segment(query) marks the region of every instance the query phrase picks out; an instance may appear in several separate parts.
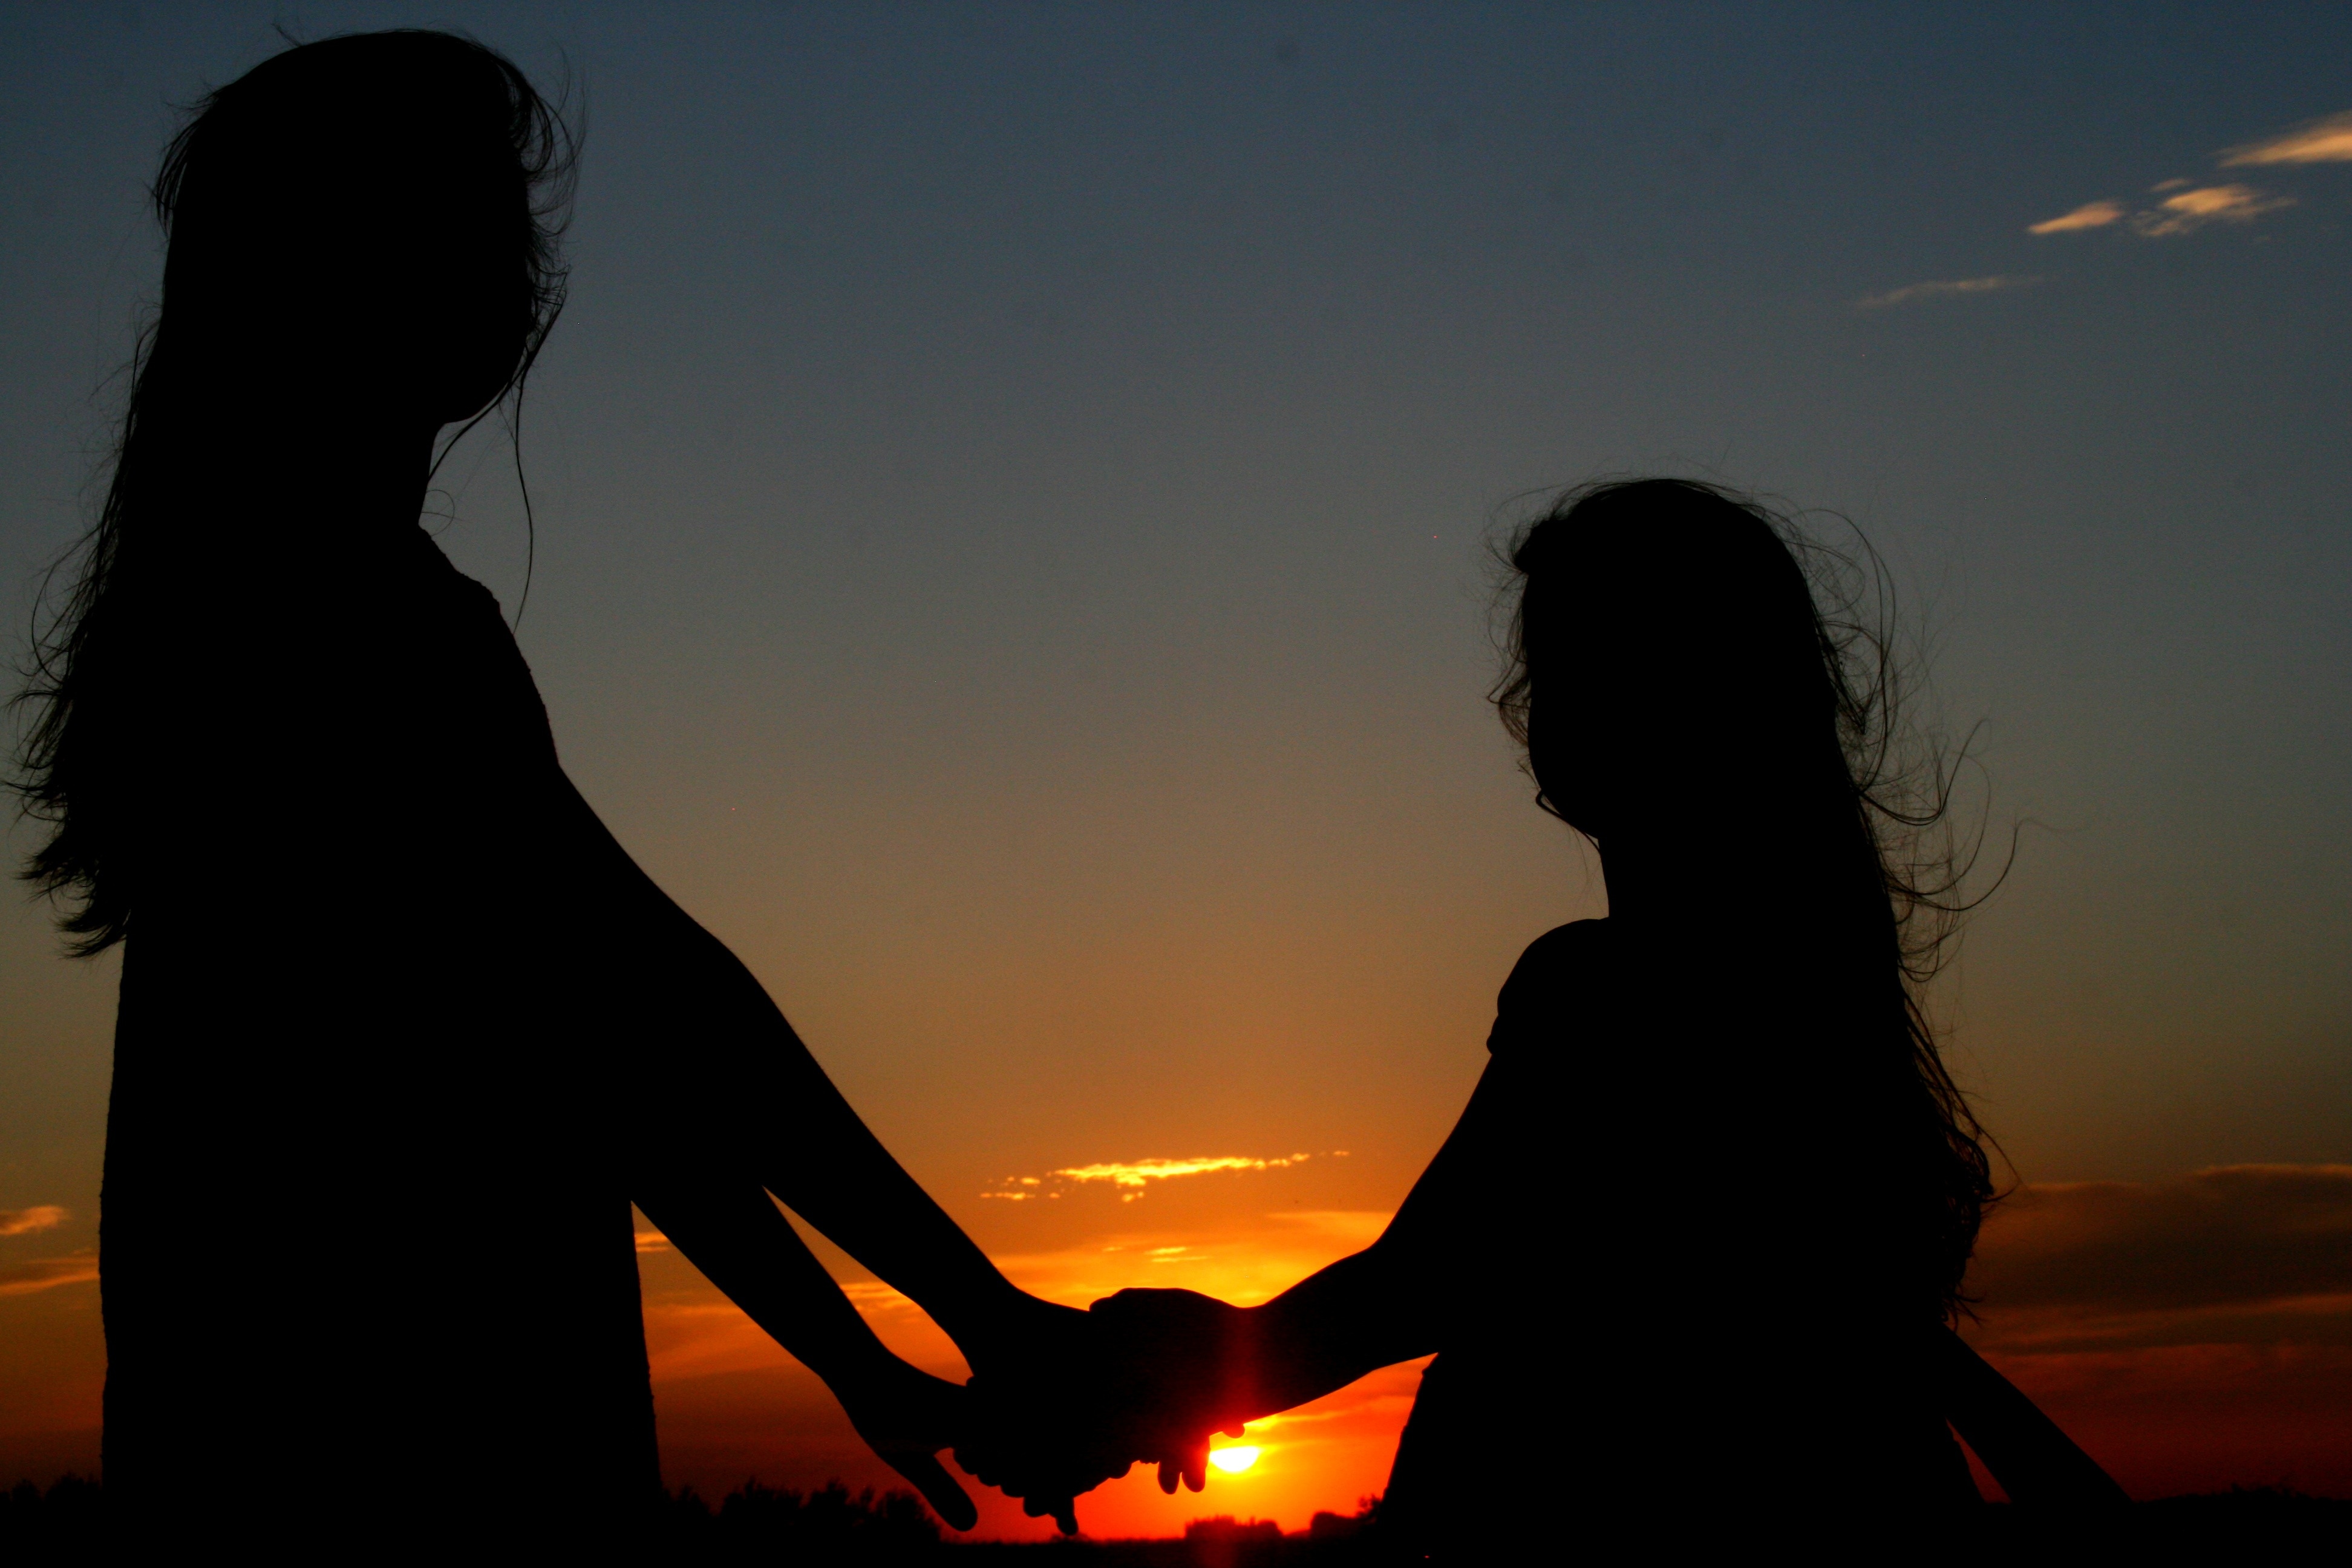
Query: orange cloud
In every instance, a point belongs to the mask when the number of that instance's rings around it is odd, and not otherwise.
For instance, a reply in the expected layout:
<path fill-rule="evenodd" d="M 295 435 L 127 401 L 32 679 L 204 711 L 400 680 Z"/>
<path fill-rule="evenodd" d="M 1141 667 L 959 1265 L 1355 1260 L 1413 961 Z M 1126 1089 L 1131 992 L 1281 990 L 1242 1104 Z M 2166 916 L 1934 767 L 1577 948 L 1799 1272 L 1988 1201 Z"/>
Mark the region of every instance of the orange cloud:
<path fill-rule="evenodd" d="M 2352 110 L 2314 120 L 2274 138 L 2233 148 L 2221 158 L 2222 166 L 2252 166 L 2352 161 Z"/>
<path fill-rule="evenodd" d="M 2088 203 L 2058 216 L 2028 226 L 2027 233 L 2039 236 L 2103 227 L 2120 221 L 2126 214 L 2122 204 L 2110 200 L 2099 200 Z"/>
<path fill-rule="evenodd" d="M 1286 1157 L 1203 1156 L 1182 1159 L 1152 1158 L 1130 1163 L 1105 1163 L 1051 1171 L 1044 1177 L 1006 1177 L 1000 1190 L 982 1192 L 981 1197 L 1020 1202 L 1038 1197 L 1058 1198 L 1062 1185 L 1108 1183 L 1119 1189 L 1123 1202 L 1140 1196 L 1150 1182 L 1222 1172 L 1259 1172 L 1293 1167 L 1314 1157 L 1300 1152 Z M 1336 1151 L 1331 1157 L 1345 1158 L 1347 1151 Z"/>
<path fill-rule="evenodd" d="M 2216 222 L 2242 224 L 2275 210 L 2295 205 L 2294 197 L 2261 192 L 2250 186 L 2234 184 L 2186 188 L 2188 181 L 2168 180 L 2155 186 L 2155 193 L 2172 192 L 2154 206 L 2133 211 L 2115 200 L 2094 201 L 2061 216 L 2028 226 L 2028 234 L 2042 236 L 2105 227 L 2128 219 L 2131 231 L 2146 237 L 2165 237 L 2187 234 Z"/>
<path fill-rule="evenodd" d="M 0 1237 L 12 1237 L 34 1233 L 57 1226 L 68 1217 L 68 1211 L 59 1205 L 36 1205 L 17 1210 L 0 1210 Z"/>
<path fill-rule="evenodd" d="M 98 1279 L 98 1259 L 94 1251 L 82 1251 L 68 1257 L 33 1260 L 0 1267 L 0 1297 L 26 1295 Z"/>
<path fill-rule="evenodd" d="M 2215 221 L 2246 223 L 2267 212 L 2295 205 L 2292 196 L 2268 195 L 2239 184 L 2184 189 L 2165 198 L 2157 208 L 2134 215 L 2133 226 L 2137 233 L 2153 237 L 2187 234 Z"/>

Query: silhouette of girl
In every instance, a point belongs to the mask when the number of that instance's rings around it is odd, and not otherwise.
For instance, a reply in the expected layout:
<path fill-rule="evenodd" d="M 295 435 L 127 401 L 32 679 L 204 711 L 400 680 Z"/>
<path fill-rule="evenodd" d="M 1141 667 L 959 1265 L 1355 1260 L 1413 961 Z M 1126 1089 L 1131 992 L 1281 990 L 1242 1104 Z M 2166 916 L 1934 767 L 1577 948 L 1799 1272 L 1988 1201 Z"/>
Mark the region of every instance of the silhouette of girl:
<path fill-rule="evenodd" d="M 1496 698 L 1538 785 L 1538 803 L 1598 846 L 1611 912 L 1551 931 L 1528 947 L 1502 989 L 1487 1069 L 1454 1130 L 1378 1242 L 1260 1307 L 1242 1310 L 1184 1291 L 1127 1291 L 1095 1307 L 1129 1342 L 1125 1454 L 1160 1458 L 1162 1486 L 1199 1481 L 1205 1431 L 1296 1405 L 1384 1365 L 1433 1352 L 1381 1510 L 1381 1532 L 1407 1556 L 1484 1563 L 1537 1560 L 1592 1529 L 1641 1531 L 1646 1557 L 1806 1528 L 1906 1542 L 1955 1525 L 1978 1499 L 1945 1420 L 1952 1316 L 1990 1184 L 1979 1136 L 1916 1000 L 1931 943 L 1906 919 L 1936 900 L 1905 879 L 1887 846 L 1913 826 L 1883 766 L 1884 667 L 1847 657 L 1782 529 L 1761 509 L 1708 486 L 1643 479 L 1571 494 L 1517 542 L 1510 667 Z M 1025 1456 L 971 1455 L 976 1473 L 1020 1485 Z"/>
<path fill-rule="evenodd" d="M 769 1199 L 773 1193 L 938 1318 L 978 1366 L 1021 1367 L 1088 1320 L 1015 1290 L 870 1136 L 748 972 L 639 872 L 563 775 L 534 684 L 489 593 L 457 574 L 417 525 L 438 433 L 516 394 L 563 297 L 556 244 L 571 147 L 559 117 L 509 61 L 455 36 L 399 31 L 295 47 L 211 95 L 170 147 L 153 196 L 169 237 L 161 311 L 142 346 L 109 494 L 69 599 L 37 653 L 22 789 L 54 828 L 27 874 L 66 902 L 81 952 L 125 946 L 102 1200 L 107 1491 L 127 1530 L 289 1547 L 527 1528 L 536 1543 L 603 1541 L 660 1495 L 629 1207 L 633 1198 L 698 1266 L 832 1386 L 866 1437 L 961 1528 L 973 1510 L 932 1456 L 961 1430 L 963 1391 L 904 1364 L 877 1342 Z"/>

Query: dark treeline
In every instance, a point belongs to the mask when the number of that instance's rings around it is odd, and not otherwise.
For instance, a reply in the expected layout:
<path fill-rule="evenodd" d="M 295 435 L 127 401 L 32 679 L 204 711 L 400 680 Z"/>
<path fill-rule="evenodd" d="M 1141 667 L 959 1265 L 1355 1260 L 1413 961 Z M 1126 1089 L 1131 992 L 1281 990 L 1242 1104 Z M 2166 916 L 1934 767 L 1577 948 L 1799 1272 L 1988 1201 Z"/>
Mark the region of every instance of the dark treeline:
<path fill-rule="evenodd" d="M 1377 1510 L 1369 1505 L 1354 1518 L 1318 1513 L 1312 1530 L 1286 1535 L 1270 1522 L 1218 1518 L 1193 1521 L 1181 1539 L 1099 1542 L 1084 1539 L 1017 1543 L 954 1542 L 914 1494 L 898 1490 L 852 1492 L 838 1480 L 807 1492 L 747 1481 L 714 1506 L 689 1489 L 672 1495 L 636 1556 L 646 1562 L 827 1565 L 1013 1560 L 1077 1568 L 1338 1568 L 1391 1563 L 1372 1528 Z M 2127 1550 L 2135 1561 L 2262 1563 L 2335 1561 L 2352 1532 L 2352 1501 L 2311 1497 L 2267 1486 L 2137 1504 L 2126 1512 L 2073 1521 L 1997 1505 L 1985 1510 L 1982 1533 L 1951 1560 L 1991 1563 L 2098 1561 Z M 0 1497 L 0 1561 L 14 1564 L 107 1563 L 103 1487 L 70 1475 L 44 1489 L 26 1480 Z M 1668 1541 L 1656 1521 L 1614 1521 L 1594 1539 Z M 1561 1521 L 1561 1534 L 1571 1542 L 1580 1533 L 1573 1519 Z M 271 1501 L 261 1493 L 251 1505 L 265 1514 Z"/>

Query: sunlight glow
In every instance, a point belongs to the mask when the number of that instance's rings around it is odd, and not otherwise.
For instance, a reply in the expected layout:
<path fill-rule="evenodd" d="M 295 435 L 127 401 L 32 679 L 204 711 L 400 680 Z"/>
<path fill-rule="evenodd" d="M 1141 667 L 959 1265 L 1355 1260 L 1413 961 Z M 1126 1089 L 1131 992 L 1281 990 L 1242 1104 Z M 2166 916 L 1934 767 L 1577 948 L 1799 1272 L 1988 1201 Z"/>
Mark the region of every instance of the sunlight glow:
<path fill-rule="evenodd" d="M 1245 1446 L 1229 1447 L 1213 1451 L 1209 1457 L 1210 1463 L 1228 1474 L 1240 1474 L 1254 1466 L 1263 1450 L 1259 1447 Z"/>

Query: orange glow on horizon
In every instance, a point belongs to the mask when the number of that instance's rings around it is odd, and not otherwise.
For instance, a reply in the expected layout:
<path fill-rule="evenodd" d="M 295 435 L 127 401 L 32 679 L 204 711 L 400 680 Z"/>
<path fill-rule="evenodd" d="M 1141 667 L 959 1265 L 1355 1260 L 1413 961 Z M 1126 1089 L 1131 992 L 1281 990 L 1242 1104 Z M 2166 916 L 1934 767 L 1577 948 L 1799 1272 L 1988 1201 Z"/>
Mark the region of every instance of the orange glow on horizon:
<path fill-rule="evenodd" d="M 2352 1291 L 2339 1239 L 2352 1224 L 2352 1169 L 2338 1165 L 2216 1167 L 2161 1182 L 2051 1184 L 2022 1190 L 1989 1224 L 1971 1278 L 1987 1300 L 1970 1338 L 2136 1496 L 2149 1498 L 2273 1483 L 2322 1495 L 2352 1495 Z M 747 1479 L 805 1490 L 838 1478 L 853 1488 L 905 1486 L 860 1441 L 829 1392 L 641 1222 L 637 1247 L 665 1482 L 716 1500 Z M 1155 1193 L 1153 1228 L 1120 1228 L 1146 1212 L 1120 1205 L 1108 1181 L 1051 1209 L 1056 1224 L 994 1255 L 1010 1279 L 1044 1298 L 1076 1307 L 1130 1285 L 1181 1285 L 1243 1304 L 1261 1301 L 1378 1237 L 1389 1216 L 1380 1210 L 1223 1208 Z M 1079 1523 L 1095 1539 L 1177 1536 L 1197 1518 L 1247 1514 L 1299 1531 L 1322 1510 L 1346 1515 L 1385 1488 L 1397 1438 L 1418 1388 L 1419 1363 L 1388 1368 L 1316 1403 L 1259 1420 L 1213 1453 L 1204 1492 L 1162 1495 L 1148 1465 L 1079 1499 Z M 97 1470 L 103 1366 L 93 1257 L 74 1216 L 56 1225 L 21 1226 L 0 1278 L 0 1483 Z M 958 1383 L 969 1373 L 950 1340 L 905 1296 L 859 1271 L 818 1240 L 852 1301 L 895 1352 Z M 973 1485 L 981 1540 L 1035 1540 L 1053 1532 L 1010 1499 Z M 2211 1300 L 2185 1296 L 2167 1284 L 2190 1263 L 2230 1287 Z M 1247 1177 L 1224 1192 L 1262 1198 L 1274 1183 L 1306 1180 L 1296 1169 Z M 1538 1356 L 1575 1356 L 1577 1346 L 1551 1341 L 1530 1347 Z"/>

